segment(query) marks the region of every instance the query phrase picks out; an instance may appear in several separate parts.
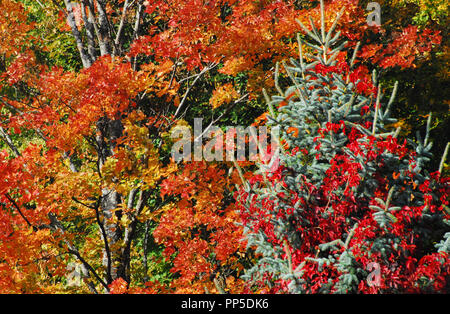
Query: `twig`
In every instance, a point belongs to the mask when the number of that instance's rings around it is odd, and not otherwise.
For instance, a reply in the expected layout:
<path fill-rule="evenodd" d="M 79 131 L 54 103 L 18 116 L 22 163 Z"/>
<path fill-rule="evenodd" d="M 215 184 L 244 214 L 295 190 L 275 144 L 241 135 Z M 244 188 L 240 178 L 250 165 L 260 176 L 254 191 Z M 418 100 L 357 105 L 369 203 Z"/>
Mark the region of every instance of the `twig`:
<path fill-rule="evenodd" d="M 249 94 L 247 93 L 238 99 L 234 101 L 231 105 L 227 107 L 225 111 L 218 117 L 212 120 L 211 122 L 205 130 L 198 136 L 194 139 L 194 141 L 198 141 L 212 126 L 224 116 L 237 104 L 246 98 Z"/>
<path fill-rule="evenodd" d="M 10 137 L 0 125 L 0 136 L 11 149 L 16 155 L 17 156 L 21 155 L 17 148 L 12 141 Z"/>
<path fill-rule="evenodd" d="M 175 118 L 179 113 L 185 102 L 189 93 L 200 77 L 208 71 L 212 69 L 218 65 L 218 63 L 211 63 L 211 64 L 203 68 L 199 74 L 197 74 L 194 80 L 190 86 L 187 89 L 183 98 L 178 106 L 178 107 L 174 115 Z"/>
<path fill-rule="evenodd" d="M 20 215 L 25 221 L 29 227 L 32 227 L 35 232 L 36 230 L 37 232 L 38 228 L 32 224 L 31 223 L 25 216 L 22 212 L 20 208 L 13 198 L 8 194 L 10 193 L 4 193 L 5 196 L 17 210 Z"/>

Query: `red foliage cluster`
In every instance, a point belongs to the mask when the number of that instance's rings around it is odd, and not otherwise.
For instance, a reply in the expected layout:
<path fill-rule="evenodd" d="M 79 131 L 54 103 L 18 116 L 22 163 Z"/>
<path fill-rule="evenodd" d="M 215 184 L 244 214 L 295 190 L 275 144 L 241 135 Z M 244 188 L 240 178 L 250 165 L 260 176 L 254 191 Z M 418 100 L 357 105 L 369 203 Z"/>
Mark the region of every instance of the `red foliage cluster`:
<path fill-rule="evenodd" d="M 367 44 L 362 50 L 359 57 L 364 60 L 370 61 L 377 64 L 383 68 L 396 67 L 406 68 L 415 67 L 414 61 L 419 57 L 423 58 L 426 54 L 430 52 L 433 46 L 441 43 L 442 37 L 438 31 L 434 31 L 427 29 L 420 31 L 417 26 L 411 25 L 393 35 L 394 40 L 384 47 L 379 44 Z"/>
<path fill-rule="evenodd" d="M 329 164 L 321 179 L 310 175 L 306 172 L 297 172 L 283 164 L 274 173 L 254 174 L 249 180 L 250 190 L 241 189 L 236 195 L 244 224 L 249 228 L 251 234 L 262 234 L 268 245 L 285 253 L 271 258 L 288 261 L 293 272 L 298 267 L 304 272 L 301 276 L 304 292 L 317 293 L 332 281 L 332 292 L 340 291 L 338 283 L 346 272 L 338 262 L 319 265 L 318 259 L 333 256 L 337 257 L 348 253 L 353 257 L 352 266 L 358 279 L 356 292 L 364 293 L 385 292 L 401 292 L 414 293 L 427 291 L 440 292 L 445 291 L 450 269 L 450 261 L 447 251 L 436 252 L 434 244 L 442 239 L 444 229 L 441 221 L 450 217 L 445 208 L 449 205 L 450 180 L 435 172 L 427 175 L 415 170 L 419 165 L 417 152 L 412 151 L 406 140 L 401 140 L 391 135 L 385 137 L 363 132 L 357 127 L 341 121 L 337 123 L 326 122 L 324 127 L 318 129 L 311 147 L 286 147 L 286 155 L 295 156 L 300 160 L 313 157 Z M 350 75 L 355 82 L 360 82 L 356 87 L 357 92 L 373 94 L 375 88 L 360 68 Z M 344 135 L 347 139 L 345 146 L 326 156 L 323 147 L 331 133 L 335 136 Z M 380 265 L 380 279 L 376 286 L 368 284 L 366 271 L 370 262 Z M 372 122 L 365 118 L 367 112 L 374 111 L 373 106 L 367 106 L 362 112 L 359 126 L 372 130 Z M 291 280 L 277 279 L 271 292 L 285 292 Z M 325 74 L 338 69 L 320 66 L 315 69 Z M 279 234 L 280 223 L 292 231 Z M 367 174 L 368 164 L 373 166 L 373 173 Z M 262 276 L 265 280 L 271 272 L 262 271 Z M 260 286 L 267 287 L 262 280 L 258 280 Z M 324 249 L 325 243 L 336 243 Z"/>
<path fill-rule="evenodd" d="M 164 244 L 164 255 L 169 259 L 173 259 L 173 266 L 172 271 L 179 277 L 172 282 L 172 288 L 179 293 L 205 293 L 205 287 L 209 291 L 217 291 L 218 287 L 214 283 L 214 278 L 222 280 L 221 288 L 237 293 L 242 289 L 242 282 L 234 282 L 232 286 L 227 287 L 227 281 L 234 280 L 234 276 L 242 270 L 239 260 L 239 252 L 245 249 L 241 241 L 242 229 L 234 223 L 238 220 L 238 215 L 234 208 L 233 204 L 229 204 L 225 199 L 228 180 L 223 170 L 218 167 L 204 162 L 192 162 L 184 165 L 181 170 L 171 174 L 162 182 L 161 195 L 165 198 L 173 198 L 177 200 L 164 207 L 158 226 L 154 232 L 154 237 L 158 243 Z"/>
<path fill-rule="evenodd" d="M 450 269 L 450 260 L 446 252 L 423 254 L 423 246 L 415 224 L 426 212 L 438 212 L 450 219 L 443 207 L 449 204 L 446 196 L 450 194 L 449 180 L 441 178 L 436 174 L 419 186 L 415 186 L 413 173 L 406 174 L 409 179 L 404 182 L 405 190 L 409 188 L 424 191 L 424 204 L 420 206 L 404 206 L 393 214 L 394 222 L 385 228 L 380 227 L 374 216 L 374 212 L 368 206 L 379 205 L 376 199 L 386 199 L 389 193 L 388 186 L 395 178 L 395 173 L 390 175 L 378 173 L 377 178 L 379 185 L 372 199 L 363 199 L 356 197 L 354 192 L 362 180 L 359 171 L 362 165 L 343 155 L 338 155 L 330 161 L 331 165 L 321 185 L 313 184 L 304 175 L 301 189 L 306 190 L 314 202 L 298 197 L 297 191 L 288 189 L 283 179 L 289 169 L 282 167 L 268 177 L 272 186 L 280 184 L 286 189 L 286 193 L 280 193 L 276 196 L 289 206 L 285 209 L 280 209 L 272 199 L 257 200 L 257 195 L 253 195 L 247 209 L 241 204 L 241 216 L 245 224 L 251 223 L 252 232 L 263 231 L 269 243 L 289 250 L 291 257 L 293 270 L 309 258 L 318 257 L 320 244 L 344 238 L 350 233 L 349 222 L 358 224 L 348 245 L 361 269 L 367 269 L 368 263 L 378 263 L 381 267 L 381 282 L 379 286 L 370 287 L 364 277 L 360 282 L 358 291 L 364 293 L 395 290 L 412 293 L 422 291 L 417 281 L 426 279 L 433 283 L 433 291 L 445 291 L 445 285 Z M 364 156 L 366 160 L 377 161 L 382 151 L 388 150 L 392 153 L 405 156 L 405 147 L 391 138 L 384 141 L 375 141 L 363 150 L 355 140 L 346 146 L 356 155 Z M 309 281 L 309 292 L 314 293 L 331 278 L 336 281 L 340 274 L 336 267 L 330 266 L 321 269 L 313 262 L 306 264 L 304 277 Z M 275 233 L 275 227 L 272 222 L 272 218 L 290 221 L 301 239 L 301 247 L 287 246 L 288 239 L 280 239 Z M 390 237 L 395 238 L 386 256 L 381 252 L 374 253 L 371 249 L 376 239 L 385 238 L 388 242 Z M 253 186 L 263 185 L 264 181 L 263 175 L 255 175 L 248 182 Z M 300 217 L 292 222 L 292 214 L 296 208 L 302 208 Z M 240 199 L 247 199 L 250 195 L 243 190 L 236 195 Z M 334 193 L 339 186 L 346 186 L 343 195 Z M 329 253 L 341 253 L 346 249 L 342 247 Z M 272 292 L 282 289 L 285 283 L 280 282 L 281 286 L 276 286 Z M 440 199 L 436 200 L 431 195 L 439 191 Z M 327 214 L 330 207 L 334 209 L 331 216 Z M 385 165 L 379 160 L 378 164 L 382 170 Z M 433 190 L 427 187 L 431 185 L 440 187 Z M 288 259 L 287 254 L 279 258 Z"/>

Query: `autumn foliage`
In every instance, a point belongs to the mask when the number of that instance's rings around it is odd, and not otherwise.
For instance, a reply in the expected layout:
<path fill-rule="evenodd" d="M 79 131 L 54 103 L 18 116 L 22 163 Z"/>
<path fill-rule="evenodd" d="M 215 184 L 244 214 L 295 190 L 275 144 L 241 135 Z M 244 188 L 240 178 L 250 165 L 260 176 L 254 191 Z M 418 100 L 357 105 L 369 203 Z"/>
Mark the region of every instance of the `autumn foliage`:
<path fill-rule="evenodd" d="M 414 20 L 403 14 L 400 22 L 389 20 L 380 27 L 369 27 L 366 21 L 365 1 L 343 0 L 326 0 L 324 12 L 316 2 L 283 0 L 157 0 L 153 1 L 65 0 L 2 0 L 0 4 L 0 293 L 213 293 L 286 292 L 290 281 L 283 279 L 273 281 L 248 279 L 248 270 L 261 262 L 261 254 L 248 238 L 248 227 L 254 232 L 263 231 L 272 244 L 290 252 L 281 258 L 296 267 L 306 258 L 314 258 L 319 245 L 348 234 L 348 217 L 357 217 L 360 221 L 350 242 L 356 261 L 363 266 L 377 261 L 395 282 L 382 282 L 383 289 L 395 284 L 400 292 L 419 292 L 415 284 L 426 277 L 430 286 L 442 292 L 448 279 L 448 258 L 441 263 L 441 255 L 427 253 L 439 235 L 428 229 L 420 234 L 410 223 L 427 212 L 448 217 L 448 183 L 445 160 L 441 162 L 440 172 L 432 172 L 423 180 L 410 171 L 400 171 L 380 157 L 389 154 L 413 168 L 417 160 L 402 138 L 413 130 L 412 120 L 427 110 L 437 111 L 427 128 L 444 128 L 447 120 L 446 109 L 432 107 L 398 112 L 400 119 L 387 128 L 405 127 L 397 137 L 376 138 L 338 121 L 331 121 L 318 130 L 312 147 L 294 147 L 282 142 L 287 154 L 301 153 L 304 161 L 317 157 L 322 140 L 333 134 L 345 134 L 350 139 L 345 148 L 375 166 L 374 178 L 379 184 L 370 197 L 357 201 L 354 191 L 361 183 L 361 164 L 341 152 L 327 159 L 330 166 L 320 183 L 303 176 L 303 188 L 315 198 L 315 204 L 301 218 L 308 226 L 296 225 L 304 236 L 300 248 L 273 235 L 273 225 L 264 221 L 265 214 L 278 210 L 278 203 L 262 199 L 254 200 L 244 186 L 247 179 L 252 186 L 265 183 L 278 188 L 283 185 L 289 166 L 283 165 L 268 178 L 255 171 L 258 163 L 189 161 L 177 162 L 172 159 L 170 131 L 179 125 L 192 126 L 194 117 L 203 116 L 208 122 L 244 125 L 271 123 L 264 93 L 274 94 L 280 91 L 279 76 L 285 85 L 291 74 L 279 66 L 291 58 L 298 59 L 300 49 L 306 62 L 313 62 L 316 46 L 305 43 L 306 33 L 316 33 L 321 20 L 325 29 L 334 28 L 347 43 L 336 53 L 336 64 L 314 64 L 311 80 L 324 86 L 337 75 L 347 76 L 356 93 L 369 98 L 371 102 L 361 108 L 360 126 L 370 129 L 378 85 L 371 76 L 372 69 L 382 70 L 381 80 L 390 90 L 394 79 L 425 67 L 437 66 L 435 79 L 445 83 L 445 48 L 447 44 L 441 27 L 446 10 L 417 0 Z M 401 192 L 423 201 L 393 214 L 396 222 L 381 229 L 369 212 L 370 206 L 380 206 L 378 199 L 387 200 L 393 182 L 402 186 Z M 307 266 L 309 292 L 320 292 L 321 285 L 337 277 L 336 267 L 320 269 L 312 263 Z M 398 247 L 387 257 L 376 254 L 368 256 L 370 243 L 389 234 L 396 238 Z M 307 205 L 295 189 L 288 188 L 277 197 L 290 206 Z M 292 89 L 275 107 L 279 111 L 296 99 Z M 403 1 L 383 1 L 391 11 L 402 10 Z M 302 135 L 300 126 L 290 126 L 286 132 L 294 137 Z M 337 206 L 332 216 L 320 215 L 330 205 Z M 361 283 L 357 290 L 370 293 L 376 291 Z M 402 93 L 400 98 L 409 109 L 414 105 Z M 425 237 L 424 248 L 414 242 L 418 236 Z M 251 198 L 250 211 L 246 211 L 242 201 Z M 447 144 L 434 134 L 439 149 Z M 391 272 L 386 260 L 400 265 Z M 280 212 L 277 218 L 288 219 L 291 213 Z M 341 186 L 347 186 L 340 195 L 332 191 Z M 440 102 L 448 103 L 444 93 Z M 341 19 L 332 26 L 338 13 Z M 336 254 L 343 248 L 332 247 Z M 417 85 L 427 80 L 418 78 Z"/>

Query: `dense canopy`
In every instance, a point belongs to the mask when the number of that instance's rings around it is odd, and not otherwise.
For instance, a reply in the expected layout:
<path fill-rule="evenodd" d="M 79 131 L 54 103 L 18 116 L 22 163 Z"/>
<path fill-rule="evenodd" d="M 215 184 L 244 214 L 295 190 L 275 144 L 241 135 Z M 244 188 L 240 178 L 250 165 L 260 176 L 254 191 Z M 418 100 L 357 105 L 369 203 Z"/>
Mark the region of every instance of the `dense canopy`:
<path fill-rule="evenodd" d="M 304 1 L 300 0 L 0 0 L 0 293 L 396 293 L 449 292 L 450 271 L 449 178 L 446 157 L 449 149 L 448 6 L 444 0 L 378 0 L 381 12 L 373 12 L 367 1 L 347 0 Z M 267 139 L 250 131 L 262 126 L 280 130 L 277 151 L 258 146 L 271 160 L 241 160 L 220 149 L 225 131 L 239 127 L 250 129 L 245 144 Z M 193 133 L 200 150 L 231 158 L 175 160 L 172 153 L 180 130 Z M 368 14 L 379 14 L 381 25 L 368 24 Z M 200 118 L 203 129 L 195 129 Z"/>

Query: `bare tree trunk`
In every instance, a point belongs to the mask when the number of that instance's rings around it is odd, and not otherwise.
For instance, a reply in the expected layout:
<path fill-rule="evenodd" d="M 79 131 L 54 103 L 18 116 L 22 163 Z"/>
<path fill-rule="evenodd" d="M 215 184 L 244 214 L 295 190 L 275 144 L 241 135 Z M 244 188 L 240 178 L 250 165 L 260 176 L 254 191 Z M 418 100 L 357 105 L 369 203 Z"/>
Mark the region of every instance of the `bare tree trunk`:
<path fill-rule="evenodd" d="M 107 239 L 103 239 L 108 242 L 110 248 L 114 246 L 123 236 L 123 232 L 118 224 L 111 221 L 114 214 L 118 220 L 120 220 L 122 213 L 115 210 L 122 201 L 121 195 L 112 189 L 102 188 L 102 194 L 101 211 L 103 218 L 103 223 Z M 98 134 L 96 138 L 98 158 L 98 168 L 101 169 L 107 158 L 114 154 L 115 140 L 122 135 L 123 127 L 120 120 L 111 120 L 103 116 L 97 123 Z M 109 257 L 105 249 L 103 256 L 103 263 L 108 271 L 108 281 L 113 281 L 119 277 L 123 277 L 123 274 L 118 271 L 121 267 L 122 258 L 120 250 L 115 250 L 111 249 L 109 253 Z"/>
<path fill-rule="evenodd" d="M 88 46 L 87 50 L 92 61 L 96 59 L 95 38 L 95 29 L 94 25 L 95 23 L 96 22 L 91 19 L 90 18 L 90 14 L 89 5 L 87 1 L 83 0 L 82 5 L 83 6 L 81 11 L 86 30 L 86 34 Z"/>
<path fill-rule="evenodd" d="M 136 232 L 138 221 L 135 217 L 142 211 L 148 198 L 148 193 L 144 191 L 132 190 L 128 196 L 128 202 L 129 208 L 133 208 L 135 197 L 139 195 L 133 216 L 129 225 L 122 229 L 114 220 L 120 220 L 122 212 L 117 210 L 118 206 L 124 201 L 124 196 L 113 189 L 103 188 L 100 202 L 96 208 L 96 218 L 101 230 L 101 236 L 104 242 L 104 248 L 102 262 L 106 270 L 104 283 L 108 285 L 117 278 L 122 278 L 129 282 L 131 244 Z M 64 0 L 66 11 L 67 23 L 71 28 L 84 68 L 88 68 L 94 63 L 97 56 L 97 46 L 101 56 L 114 54 L 119 56 L 122 52 L 120 48 L 123 42 L 124 27 L 129 4 L 128 0 L 124 1 L 120 22 L 116 35 L 106 12 L 106 0 L 82 0 L 82 16 L 84 24 L 85 32 L 80 32 L 76 24 L 73 9 L 73 3 L 69 0 Z M 120 119 L 112 120 L 106 117 L 102 117 L 97 120 L 95 143 L 98 159 L 98 170 L 101 177 L 101 170 L 108 157 L 113 156 L 117 139 L 123 135 L 123 126 Z M 133 40 L 138 36 L 144 9 L 143 4 L 138 2 L 133 30 Z M 83 42 L 83 34 L 85 34 L 86 47 Z M 118 245 L 119 241 L 124 243 L 119 248 Z M 54 0 L 55 5 L 60 5 Z"/>
<path fill-rule="evenodd" d="M 82 62 L 84 68 L 88 68 L 92 65 L 93 61 L 87 53 L 85 48 L 83 44 L 81 33 L 79 31 L 77 27 L 73 10 L 72 2 L 69 0 L 64 0 L 65 5 L 66 7 L 67 13 L 66 17 L 68 25 L 71 27 L 72 34 L 75 39 L 77 46 Z"/>
<path fill-rule="evenodd" d="M 104 0 L 96 0 L 97 8 L 99 14 L 98 18 L 99 28 L 99 42 L 101 55 L 110 55 L 112 52 L 111 45 L 111 41 L 109 21 L 106 12 L 106 6 Z"/>

